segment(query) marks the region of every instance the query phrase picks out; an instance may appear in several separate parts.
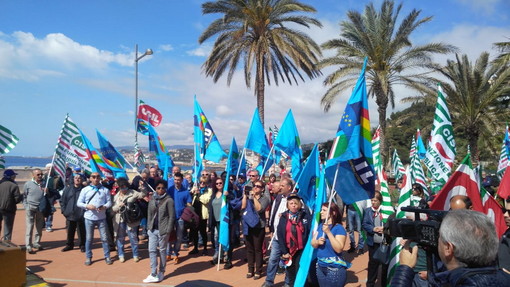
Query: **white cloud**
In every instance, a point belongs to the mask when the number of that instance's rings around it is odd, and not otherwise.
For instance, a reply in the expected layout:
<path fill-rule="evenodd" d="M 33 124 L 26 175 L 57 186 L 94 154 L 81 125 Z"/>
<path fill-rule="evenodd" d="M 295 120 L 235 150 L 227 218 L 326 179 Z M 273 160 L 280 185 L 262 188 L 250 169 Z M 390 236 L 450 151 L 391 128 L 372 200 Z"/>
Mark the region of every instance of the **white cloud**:
<path fill-rule="evenodd" d="M 481 53 L 485 51 L 490 53 L 493 58 L 498 52 L 492 49 L 495 42 L 499 42 L 506 41 L 510 34 L 510 28 L 488 27 L 464 24 L 455 26 L 450 30 L 440 34 L 435 35 L 430 41 L 440 41 L 454 45 L 459 47 L 459 53 L 468 55 L 469 58 L 473 61 L 479 57 Z M 446 63 L 446 59 L 454 59 L 454 56 L 450 55 L 446 56 L 439 57 L 441 63 Z"/>
<path fill-rule="evenodd" d="M 97 72 L 106 69 L 112 64 L 116 64 L 122 66 L 129 66 L 133 65 L 133 56 L 128 54 L 117 53 L 101 50 L 88 45 L 83 45 L 74 41 L 63 34 L 59 33 L 48 34 L 43 38 L 37 38 L 31 33 L 18 31 L 10 35 L 2 34 L 3 41 L 0 41 L 0 64 L 3 68 L 0 71 L 0 77 L 5 77 L 13 79 L 20 79 L 28 81 L 36 81 L 43 77 L 52 76 L 61 76 L 65 74 L 64 70 L 76 70 L 85 69 Z"/>
<path fill-rule="evenodd" d="M 209 55 L 212 49 L 213 45 L 209 43 L 203 43 L 203 44 L 195 49 L 187 51 L 186 53 L 191 56 L 206 57 Z"/>
<path fill-rule="evenodd" d="M 160 50 L 168 52 L 166 51 L 172 51 L 174 49 L 172 45 L 170 44 L 163 44 L 165 45 L 160 45 L 159 48 Z"/>

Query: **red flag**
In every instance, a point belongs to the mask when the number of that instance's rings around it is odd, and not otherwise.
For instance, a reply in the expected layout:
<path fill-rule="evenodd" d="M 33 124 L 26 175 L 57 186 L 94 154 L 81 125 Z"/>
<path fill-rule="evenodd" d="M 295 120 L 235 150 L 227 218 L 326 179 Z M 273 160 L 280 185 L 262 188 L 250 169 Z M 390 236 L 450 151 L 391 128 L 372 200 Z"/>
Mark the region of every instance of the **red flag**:
<path fill-rule="evenodd" d="M 507 168 L 501 180 L 499 187 L 497 191 L 498 196 L 499 196 L 504 199 L 507 199 L 510 195 L 510 171 L 509 173 L 510 168 Z"/>
<path fill-rule="evenodd" d="M 140 104 L 139 104 L 137 117 L 138 119 L 142 119 L 149 122 L 153 127 L 155 127 L 159 126 L 162 120 L 162 116 L 160 112 L 154 108 L 146 104 L 141 100 L 140 99 Z"/>
<path fill-rule="evenodd" d="M 450 210 L 450 199 L 456 195 L 466 195 L 471 199 L 473 206 L 473 210 L 484 212 L 479 189 L 471 164 L 470 155 L 468 154 L 437 195 L 430 206 L 431 209 L 440 210 Z"/>
<path fill-rule="evenodd" d="M 494 222 L 496 227 L 496 231 L 498 235 L 498 239 L 499 237 L 500 239 L 505 232 L 507 228 L 506 224 L 502 210 L 502 208 L 498 202 L 491 196 L 489 196 L 487 201 L 485 202 L 484 209 L 484 213 L 488 215 L 493 221 Z"/>

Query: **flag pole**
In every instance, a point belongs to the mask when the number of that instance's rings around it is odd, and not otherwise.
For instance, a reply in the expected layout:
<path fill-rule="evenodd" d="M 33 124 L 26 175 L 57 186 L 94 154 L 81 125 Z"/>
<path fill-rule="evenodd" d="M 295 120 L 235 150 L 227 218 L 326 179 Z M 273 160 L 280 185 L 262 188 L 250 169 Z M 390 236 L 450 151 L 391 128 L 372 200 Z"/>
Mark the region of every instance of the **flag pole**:
<path fill-rule="evenodd" d="M 51 166 L 48 176 L 47 183 L 46 181 L 45 189 L 47 189 L 49 182 L 49 176 L 51 175 L 51 171 L 53 168 L 54 163 L 57 150 L 59 144 L 57 139 L 57 145 L 55 149 L 52 157 Z M 59 134 L 59 140 L 61 135 L 68 117 L 70 117 L 69 116 L 68 112 L 65 117 L 64 124 Z M 64 170 L 64 183 L 65 183 L 67 179 L 65 176 L 66 172 Z"/>
<path fill-rule="evenodd" d="M 236 179 L 238 178 L 241 170 L 242 162 L 245 156 L 245 152 L 246 148 L 243 148 L 243 151 L 241 155 L 241 158 L 240 158 L 238 170 L 236 175 Z"/>
<path fill-rule="evenodd" d="M 336 193 L 335 186 L 337 180 L 340 163 L 338 163 L 335 172 L 335 174 L 332 186 L 331 193 L 328 200 L 328 206 L 325 220 L 325 224 L 328 222 L 331 205 L 333 197 L 335 194 Z"/>
<path fill-rule="evenodd" d="M 274 143 L 270 150 L 268 156 L 268 157 L 265 162 L 263 168 L 262 172 L 264 173 L 264 174 L 261 174 L 262 178 L 263 178 L 265 173 L 266 167 L 268 162 L 269 162 L 271 155 L 272 151 L 273 153 L 274 147 Z"/>

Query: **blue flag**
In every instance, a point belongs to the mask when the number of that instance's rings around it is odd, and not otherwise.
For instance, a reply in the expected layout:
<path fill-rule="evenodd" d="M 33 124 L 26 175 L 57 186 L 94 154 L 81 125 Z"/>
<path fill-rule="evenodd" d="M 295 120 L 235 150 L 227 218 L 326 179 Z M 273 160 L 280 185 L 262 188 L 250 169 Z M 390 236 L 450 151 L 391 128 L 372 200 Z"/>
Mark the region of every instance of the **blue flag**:
<path fill-rule="evenodd" d="M 148 129 L 148 123 L 142 119 L 137 119 L 137 132 L 143 134 L 143 135 L 147 135 L 149 134 Z"/>
<path fill-rule="evenodd" d="M 325 180 L 324 172 L 320 172 L 319 180 L 316 181 L 316 196 L 314 199 L 315 203 L 313 208 L 314 212 L 312 218 L 312 223 L 307 243 L 304 249 L 298 266 L 306 266 L 306 268 L 299 268 L 295 280 L 294 287 L 303 287 L 306 281 L 310 266 L 313 259 L 317 257 L 317 249 L 313 248 L 311 242 L 313 236 L 315 232 L 317 232 L 320 221 L 320 213 L 323 203 L 327 202 L 327 198 Z"/>
<path fill-rule="evenodd" d="M 302 167 L 303 156 L 300 139 L 293 115 L 290 108 L 284 120 L 274 143 L 275 147 L 286 153 L 292 160 L 292 176 L 298 179 L 300 171 Z"/>
<path fill-rule="evenodd" d="M 220 214 L 220 219 L 219 234 L 218 241 L 223 247 L 226 252 L 229 248 L 229 227 L 230 217 L 229 208 L 226 195 L 225 194 L 228 190 L 229 185 L 230 171 L 232 169 L 230 160 L 227 160 L 226 172 L 227 172 L 224 184 Z"/>
<path fill-rule="evenodd" d="M 248 133 L 244 147 L 253 151 L 261 155 L 268 156 L 270 151 L 269 144 L 267 139 L 265 135 L 264 129 L 258 113 L 258 108 L 256 108 L 253 116 L 249 132 Z"/>
<path fill-rule="evenodd" d="M 211 125 L 197 101 L 195 95 L 194 102 L 194 139 L 196 144 L 199 144 L 200 148 L 200 153 L 202 156 L 202 158 L 218 163 L 224 158 L 226 157 L 226 154 L 222 148 L 213 130 Z"/>
<path fill-rule="evenodd" d="M 312 209 L 314 209 L 315 203 L 317 184 L 320 174 L 320 162 L 318 149 L 318 145 L 315 144 L 301 172 L 299 177 L 296 181 L 296 183 L 299 188 L 298 194 L 302 199 L 305 204 Z"/>
<path fill-rule="evenodd" d="M 421 135 L 420 129 L 417 129 L 416 139 L 416 143 L 417 151 L 419 157 L 422 161 L 426 156 L 426 151 L 427 151 L 422 140 Z"/>
<path fill-rule="evenodd" d="M 173 168 L 174 164 L 169 153 L 166 148 L 163 142 L 155 130 L 151 125 L 148 125 L 149 139 L 149 151 L 154 152 L 159 166 L 164 172 L 164 179 L 167 180 L 169 171 Z"/>
<path fill-rule="evenodd" d="M 96 129 L 97 136 L 100 147 L 100 151 L 102 156 L 106 158 L 115 163 L 116 163 L 117 167 L 119 167 L 123 169 L 125 169 L 127 163 L 125 159 L 109 141 Z"/>
<path fill-rule="evenodd" d="M 194 156 L 193 175 L 193 180 L 195 183 L 199 183 L 199 179 L 203 170 L 203 164 L 199 149 L 199 146 L 195 143 L 194 147 L 195 151 L 194 152 Z"/>
<path fill-rule="evenodd" d="M 92 172 L 97 172 L 103 177 L 107 178 L 108 180 L 112 181 L 119 177 L 123 177 L 127 178 L 127 174 L 125 172 L 123 168 L 116 166 L 116 164 L 108 159 L 102 156 L 101 154 L 92 144 L 82 131 L 80 129 L 80 133 L 84 144 L 87 150 L 87 153 Z"/>
<path fill-rule="evenodd" d="M 339 126 L 326 166 L 326 177 L 330 185 L 335 185 L 333 187 L 342 198 L 345 204 L 350 204 L 357 201 L 372 198 L 375 190 L 375 181 L 376 177 L 373 166 L 370 126 L 368 106 L 368 99 L 365 78 L 365 71 L 367 59 L 366 57 L 358 80 L 340 121 Z"/>
<path fill-rule="evenodd" d="M 265 134 L 263 126 L 258 113 L 258 108 L 256 108 L 253 116 L 249 132 L 248 133 L 245 144 L 245 149 L 249 149 L 259 154 L 260 158 L 259 164 L 256 168 L 261 176 L 263 176 L 267 170 L 271 167 L 272 163 L 272 159 L 270 155 L 270 150 L 268 141 Z"/>

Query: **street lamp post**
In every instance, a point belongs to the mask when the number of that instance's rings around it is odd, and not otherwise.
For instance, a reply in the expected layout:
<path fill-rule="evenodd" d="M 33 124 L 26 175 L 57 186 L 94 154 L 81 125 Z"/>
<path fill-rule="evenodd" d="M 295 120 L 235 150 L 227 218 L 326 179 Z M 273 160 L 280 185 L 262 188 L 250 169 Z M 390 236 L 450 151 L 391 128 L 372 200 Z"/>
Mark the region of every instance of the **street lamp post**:
<path fill-rule="evenodd" d="M 137 143 L 137 134 L 138 134 L 137 130 L 138 122 L 137 118 L 138 108 L 138 61 L 140 60 L 147 55 L 152 55 L 153 53 L 152 49 L 147 49 L 143 55 L 138 56 L 138 44 L 136 44 L 135 47 L 135 143 Z"/>

